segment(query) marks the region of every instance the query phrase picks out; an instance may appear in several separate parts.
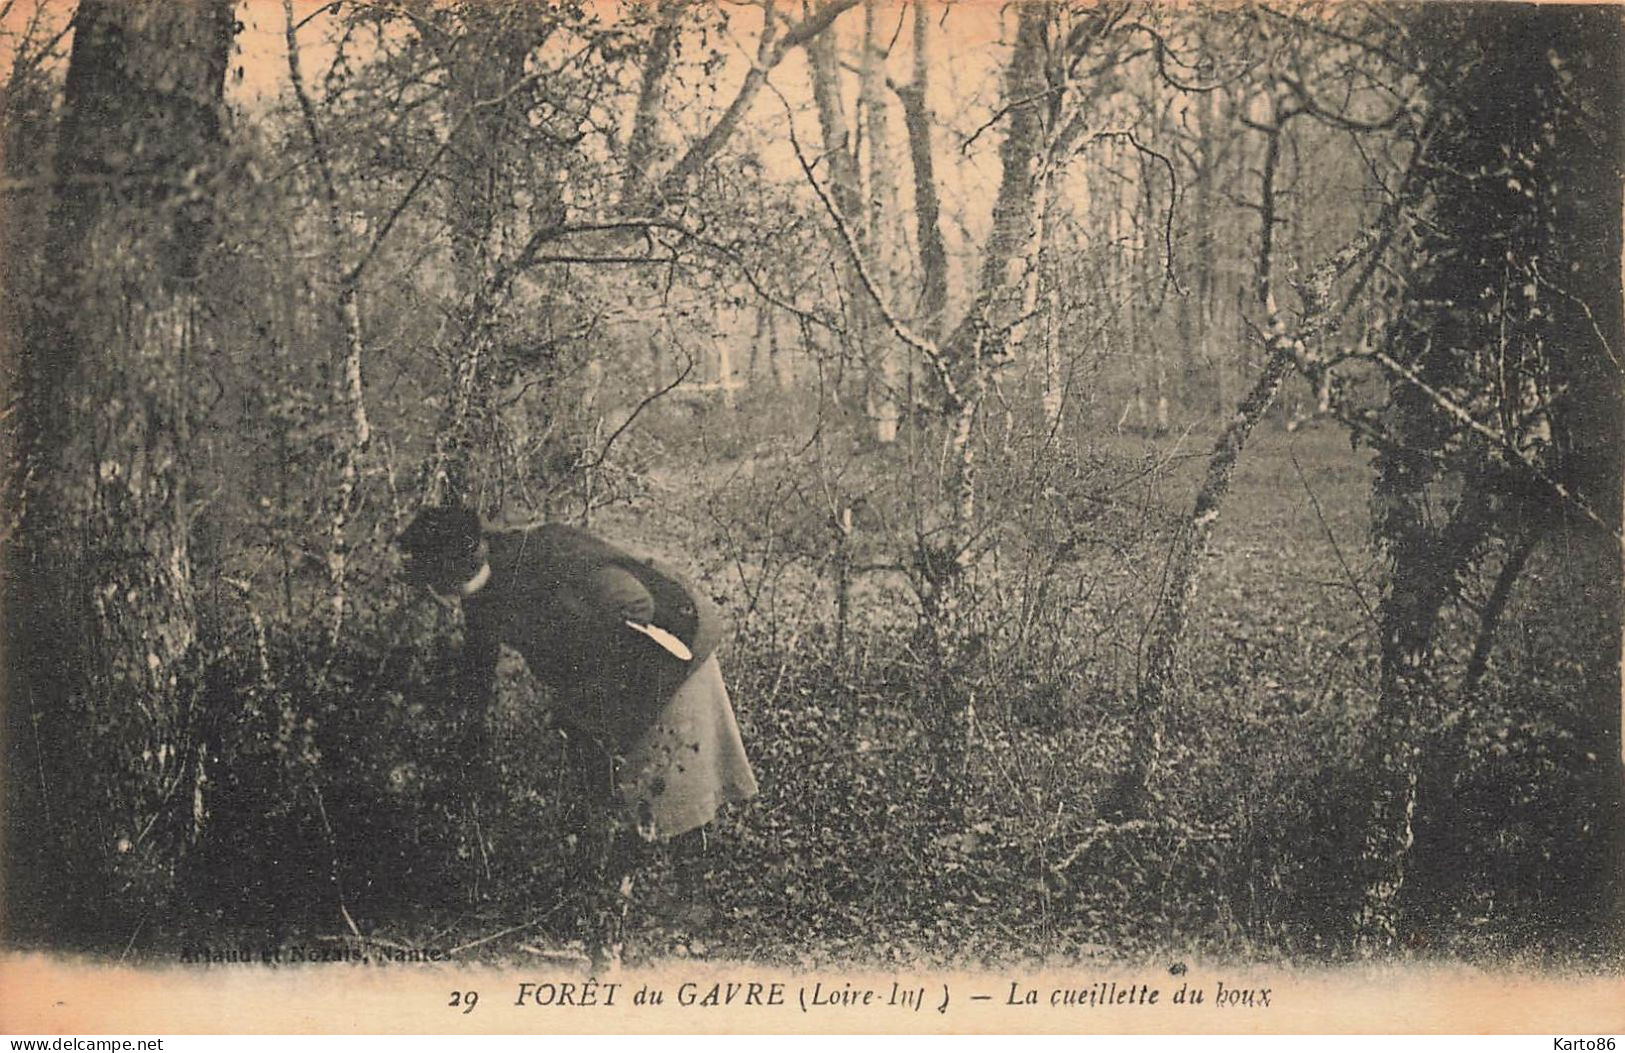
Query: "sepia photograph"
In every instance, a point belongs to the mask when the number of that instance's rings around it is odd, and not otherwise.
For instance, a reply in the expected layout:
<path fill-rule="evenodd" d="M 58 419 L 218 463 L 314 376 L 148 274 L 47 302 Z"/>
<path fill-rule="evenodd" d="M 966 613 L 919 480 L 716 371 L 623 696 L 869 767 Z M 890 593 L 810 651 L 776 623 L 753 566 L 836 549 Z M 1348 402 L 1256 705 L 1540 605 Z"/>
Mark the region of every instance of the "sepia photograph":
<path fill-rule="evenodd" d="M 1625 7 L 1506 2 L 991 0 L 0 0 L 0 1032 L 739 1030 L 1625 1032 L 1625 811 L 1621 671 L 1625 615 L 1625 320 L 1621 292 Z M 113 983 L 139 1011 L 74 995 Z"/>

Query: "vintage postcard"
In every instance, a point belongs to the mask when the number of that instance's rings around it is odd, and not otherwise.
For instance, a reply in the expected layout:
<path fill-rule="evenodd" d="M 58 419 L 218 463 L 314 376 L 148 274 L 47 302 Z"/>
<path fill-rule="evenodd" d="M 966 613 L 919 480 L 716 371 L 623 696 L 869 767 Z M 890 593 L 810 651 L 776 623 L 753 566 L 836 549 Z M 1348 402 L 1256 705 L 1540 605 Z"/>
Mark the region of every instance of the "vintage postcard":
<path fill-rule="evenodd" d="M 240 1033 L 1533 1033 L 1577 1044 L 1625 1031 L 1625 766 L 1621 745 L 1625 371 L 1621 276 L 1625 45 L 1618 6 L 1245 0 L 1226 5 L 1052 0 L 566 0 L 11 0 L 0 5 L 0 339 L 4 778 L 0 1031 L 20 1035 Z"/>

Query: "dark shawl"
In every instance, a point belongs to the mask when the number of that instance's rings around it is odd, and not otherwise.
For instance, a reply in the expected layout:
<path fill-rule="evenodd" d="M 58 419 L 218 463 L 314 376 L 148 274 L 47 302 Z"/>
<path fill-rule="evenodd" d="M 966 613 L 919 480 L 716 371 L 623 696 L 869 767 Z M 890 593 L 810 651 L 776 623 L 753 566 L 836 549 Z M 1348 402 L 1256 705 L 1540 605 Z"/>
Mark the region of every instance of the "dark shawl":
<path fill-rule="evenodd" d="M 556 523 L 520 530 L 486 532 L 491 579 L 477 592 L 463 601 L 466 623 L 465 657 L 470 675 L 489 681 L 503 643 L 522 654 L 534 676 L 553 691 L 560 720 L 594 732 L 615 745 L 625 745 L 650 725 L 663 703 L 713 652 L 721 639 L 721 620 L 715 605 L 670 569 L 627 552 L 581 530 Z M 694 655 L 684 662 L 623 623 L 633 610 L 683 641 Z"/>

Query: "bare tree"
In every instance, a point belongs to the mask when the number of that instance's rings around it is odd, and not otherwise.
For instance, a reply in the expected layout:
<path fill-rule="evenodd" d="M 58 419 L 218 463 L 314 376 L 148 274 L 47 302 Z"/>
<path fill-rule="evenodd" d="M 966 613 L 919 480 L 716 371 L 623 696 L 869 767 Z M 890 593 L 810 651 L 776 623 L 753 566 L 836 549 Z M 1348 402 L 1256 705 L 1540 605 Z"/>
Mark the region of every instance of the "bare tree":
<path fill-rule="evenodd" d="M 217 236 L 209 201 L 229 171 L 223 164 L 223 86 L 234 27 L 232 4 L 221 1 L 166 7 L 83 1 L 78 8 L 57 146 L 56 196 L 46 250 L 48 282 L 26 335 L 25 435 L 28 473 L 22 534 L 15 646 L 31 657 L 8 690 L 53 731 L 52 741 L 77 742 L 104 756 L 78 758 L 79 771 L 48 788 L 46 796 L 92 795 L 83 773 L 97 768 L 128 773 L 127 780 L 99 780 L 113 837 L 71 851 L 82 858 L 68 873 L 94 881 L 97 868 L 133 861 L 148 867 L 169 866 L 179 845 L 197 835 L 206 816 L 194 648 L 198 636 L 189 532 L 201 499 L 188 472 L 196 370 L 210 350 L 196 289 L 210 266 Z M 76 757 L 41 758 L 45 770 L 71 772 Z M 91 736 L 93 720 L 118 733 Z"/>
<path fill-rule="evenodd" d="M 661 0 L 653 11 L 654 27 L 646 47 L 640 70 L 640 86 L 634 122 L 626 146 L 625 169 L 621 193 L 623 208 L 631 214 L 641 210 L 660 151 L 661 118 L 668 91 L 668 77 L 682 29 L 682 18 L 689 5 L 682 0 Z"/>
<path fill-rule="evenodd" d="M 866 0 L 859 100 L 868 163 L 866 228 L 870 253 L 887 288 L 898 288 L 901 272 L 898 261 L 903 219 L 897 193 L 884 66 L 889 50 L 884 38 L 885 28 L 881 23 L 882 8 L 877 0 Z M 889 332 L 880 323 L 865 326 L 869 332 L 864 342 L 866 407 L 878 444 L 888 444 L 896 440 L 899 423 L 900 374 L 897 365 L 898 346 Z M 859 297 L 867 305 L 867 297 Z"/>
<path fill-rule="evenodd" d="M 1337 303 L 1332 299 L 1333 286 L 1386 241 L 1381 225 L 1368 228 L 1315 268 L 1297 288 L 1302 304 L 1296 325 L 1290 324 L 1279 306 L 1277 290 L 1277 242 L 1280 220 L 1279 161 L 1288 123 L 1307 114 L 1305 107 L 1284 101 L 1269 89 L 1254 102 L 1255 115 L 1243 119 L 1247 127 L 1264 138 L 1257 196 L 1246 204 L 1259 216 L 1258 251 L 1254 274 L 1254 294 L 1263 325 L 1263 367 L 1217 438 L 1191 512 L 1175 540 L 1158 606 L 1147 640 L 1144 665 L 1135 699 L 1135 731 L 1128 764 L 1113 790 L 1106 812 L 1117 817 L 1142 818 L 1153 798 L 1151 779 L 1160 759 L 1168 707 L 1175 704 L 1176 655 L 1184 639 L 1187 616 L 1218 519 L 1243 449 L 1306 348 L 1336 321 Z M 1397 206 L 1384 219 L 1389 226 L 1395 221 Z"/>
<path fill-rule="evenodd" d="M 1380 605 L 1381 691 L 1365 767 L 1372 797 L 1361 849 L 1363 891 L 1355 935 L 1367 953 L 1388 952 L 1408 935 L 1406 890 L 1412 871 L 1430 855 L 1414 843 L 1419 787 L 1450 657 L 1444 640 L 1446 611 L 1466 605 L 1464 591 L 1499 539 L 1510 547 L 1481 618 L 1481 635 L 1466 663 L 1466 680 L 1476 686 L 1505 596 L 1529 556 L 1530 528 L 1620 545 L 1618 432 L 1625 372 L 1615 354 L 1620 338 L 1618 311 L 1596 312 L 1591 305 L 1618 301 L 1618 229 L 1619 187 L 1603 157 L 1617 157 L 1619 130 L 1591 119 L 1621 66 L 1617 44 L 1604 57 L 1577 61 L 1600 26 L 1582 12 L 1547 13 L 1508 44 L 1498 18 L 1464 18 L 1441 12 L 1412 28 L 1454 62 L 1426 85 L 1433 139 L 1422 175 L 1429 194 L 1417 220 L 1419 249 L 1401 279 L 1402 298 L 1379 346 L 1368 350 L 1387 380 L 1387 404 L 1380 417 L 1354 416 L 1377 449 L 1373 530 L 1389 565 Z M 1616 813 L 1620 795 L 1617 680 L 1607 677 L 1594 696 L 1577 700 L 1577 724 L 1594 760 L 1578 779 L 1596 817 Z M 1578 913 L 1597 917 L 1618 902 L 1618 826 L 1599 818 L 1574 834 L 1598 847 L 1575 887 L 1584 890 Z M 1607 231 L 1606 244 L 1584 248 L 1586 227 Z M 1586 251 L 1596 267 L 1586 279 L 1574 255 Z M 1551 278 L 1559 268 L 1574 276 L 1573 283 Z M 1495 167 L 1506 156 L 1516 167 Z"/>

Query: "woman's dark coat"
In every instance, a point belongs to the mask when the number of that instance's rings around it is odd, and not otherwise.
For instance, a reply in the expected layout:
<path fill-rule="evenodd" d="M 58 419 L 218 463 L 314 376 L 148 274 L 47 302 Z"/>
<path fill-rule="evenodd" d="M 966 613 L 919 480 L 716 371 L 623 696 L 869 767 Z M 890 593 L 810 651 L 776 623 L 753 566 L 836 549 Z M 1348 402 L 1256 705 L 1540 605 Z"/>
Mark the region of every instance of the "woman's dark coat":
<path fill-rule="evenodd" d="M 637 558 L 581 530 L 557 523 L 523 529 L 486 531 L 490 577 L 484 586 L 464 600 L 467 674 L 483 687 L 492 676 L 503 642 L 523 655 L 533 675 L 554 692 L 558 720 L 599 735 L 611 747 L 625 746 L 650 725 L 663 702 L 712 655 L 721 638 L 721 622 L 715 605 L 671 571 L 653 561 Z M 680 638 L 693 655 L 685 662 L 624 623 L 629 620 L 658 627 Z"/>

